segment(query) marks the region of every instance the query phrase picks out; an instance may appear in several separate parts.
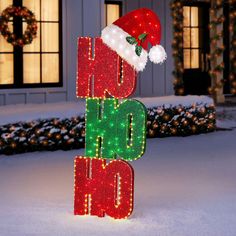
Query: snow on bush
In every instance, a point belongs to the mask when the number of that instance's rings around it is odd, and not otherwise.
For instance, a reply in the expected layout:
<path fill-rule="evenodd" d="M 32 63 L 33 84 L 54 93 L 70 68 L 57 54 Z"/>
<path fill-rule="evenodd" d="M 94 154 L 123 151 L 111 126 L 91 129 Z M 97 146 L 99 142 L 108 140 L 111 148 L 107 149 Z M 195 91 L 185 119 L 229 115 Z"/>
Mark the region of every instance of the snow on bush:
<path fill-rule="evenodd" d="M 5 121 L 15 121 L 8 124 L 3 124 L 0 128 L 0 154 L 10 154 L 37 151 L 46 150 L 65 150 L 83 148 L 85 141 L 85 124 L 84 115 L 80 112 L 84 110 L 84 104 L 62 103 L 51 106 L 51 104 L 37 105 L 26 105 L 20 106 L 15 109 L 15 106 L 10 106 L 7 108 L 2 109 L 5 116 Z M 157 137 L 178 136 L 184 136 L 209 132 L 214 131 L 216 127 L 215 110 L 212 99 L 205 96 L 187 96 L 183 97 L 169 96 L 170 97 L 152 98 L 137 98 L 146 105 L 148 113 L 147 116 L 147 138 Z M 36 119 L 37 115 L 44 118 Z M 25 122 L 18 120 L 23 119 L 23 113 Z M 70 118 L 64 117 L 69 115 Z M 13 116 L 13 111 L 15 111 Z"/>

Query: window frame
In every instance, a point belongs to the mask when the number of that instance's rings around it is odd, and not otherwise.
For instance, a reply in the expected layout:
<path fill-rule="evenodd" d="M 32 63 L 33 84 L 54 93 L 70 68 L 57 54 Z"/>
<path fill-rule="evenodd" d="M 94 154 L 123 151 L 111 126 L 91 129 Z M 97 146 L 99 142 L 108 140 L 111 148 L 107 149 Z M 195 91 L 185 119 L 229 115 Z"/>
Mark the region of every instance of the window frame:
<path fill-rule="evenodd" d="M 200 54 L 202 47 L 201 49 L 200 42 L 200 32 L 202 27 L 198 25 L 199 26 L 192 26 L 191 23 L 192 11 L 191 7 L 198 7 L 198 12 L 199 10 L 199 5 L 195 4 L 184 4 L 183 8 L 186 7 L 190 7 L 190 15 L 189 17 L 190 21 L 190 25 L 188 26 L 184 26 L 183 24 L 183 58 L 184 56 L 184 52 L 185 50 L 189 50 L 190 53 L 189 62 L 190 67 L 186 68 L 183 69 L 187 70 L 191 69 L 190 70 L 194 69 L 199 70 L 201 67 L 200 62 L 201 62 L 200 58 Z M 198 42 L 198 47 L 193 47 L 192 44 L 192 29 L 198 29 L 198 38 L 199 44 Z M 192 67 L 192 50 L 198 50 L 198 67 Z M 184 29 L 189 29 L 189 47 L 185 47 L 184 44 Z M 198 13 L 198 18 L 199 16 L 199 11 Z M 185 61 L 184 57 L 183 60 Z"/>
<path fill-rule="evenodd" d="M 38 52 L 23 52 L 23 48 L 15 47 L 13 47 L 13 52 L 0 52 L 0 54 L 6 55 L 7 54 L 12 54 L 13 56 L 13 84 L 0 84 L 0 90 L 7 89 L 11 89 L 34 88 L 50 88 L 63 87 L 63 53 L 62 49 L 63 44 L 62 19 L 62 0 L 58 0 L 59 13 L 58 20 L 59 21 L 42 21 L 41 19 L 37 21 L 40 26 L 40 51 Z M 25 54 L 39 54 L 40 56 L 40 83 L 24 83 L 23 80 L 23 75 L 23 67 L 24 63 L 23 56 Z M 59 28 L 58 30 L 59 36 L 58 40 L 60 40 L 58 44 L 59 48 L 58 52 L 42 52 L 42 24 L 40 23 L 53 23 L 57 22 Z M 58 72 L 59 76 L 59 81 L 54 83 L 45 83 L 41 82 L 42 80 L 42 61 L 41 59 L 43 54 L 54 54 L 58 55 L 59 63 L 59 68 Z M 22 1 L 16 0 L 12 1 L 14 5 L 18 5 L 20 3 L 22 6 Z M 42 11 L 41 4 L 41 0 L 39 0 L 40 2 L 40 16 Z M 20 66 L 18 65 L 19 59 L 21 56 Z M 20 75 L 17 73 L 20 72 Z"/>
<path fill-rule="evenodd" d="M 198 49 L 199 51 L 199 68 L 184 68 L 184 70 L 201 70 L 201 52 L 204 47 L 204 45 L 201 45 L 200 40 L 201 31 L 204 27 L 203 26 L 193 27 L 190 26 L 189 28 L 198 28 L 199 30 L 199 47 L 197 48 L 191 48 L 191 45 L 190 45 L 190 48 L 185 48 L 184 45 L 184 36 L 183 34 L 182 36 L 183 42 L 182 40 L 183 46 L 183 64 L 184 62 L 184 49 L 189 49 L 191 51 L 191 49 Z M 200 7 L 198 8 L 204 7 L 208 7 L 209 9 L 209 5 L 208 2 L 199 2 L 195 0 L 191 1 L 183 1 L 183 7 L 187 6 L 188 7 Z M 191 65 L 191 52 L 190 53 L 190 67 Z M 191 44 L 191 30 L 190 32 L 190 44 Z M 183 25 L 183 29 L 185 28 Z M 184 34 L 184 32 L 182 33 Z"/>
<path fill-rule="evenodd" d="M 119 17 L 121 17 L 123 12 L 123 2 L 118 0 L 118 1 L 107 0 L 106 2 L 105 0 L 105 24 L 107 27 L 107 6 L 108 4 L 113 5 L 118 5 L 119 7 Z"/>

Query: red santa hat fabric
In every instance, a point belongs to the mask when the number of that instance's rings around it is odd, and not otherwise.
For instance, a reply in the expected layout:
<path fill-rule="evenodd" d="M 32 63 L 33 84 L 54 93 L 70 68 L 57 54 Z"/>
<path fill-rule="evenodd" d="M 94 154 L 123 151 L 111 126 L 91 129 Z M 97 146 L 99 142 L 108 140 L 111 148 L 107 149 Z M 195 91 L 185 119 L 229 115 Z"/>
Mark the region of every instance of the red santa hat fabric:
<path fill-rule="evenodd" d="M 106 27 L 102 31 L 102 38 L 103 42 L 107 45 L 131 65 L 138 71 L 143 71 L 146 65 L 148 56 L 152 62 L 157 64 L 165 61 L 167 56 L 164 48 L 160 45 L 161 37 L 161 26 L 160 21 L 158 17 L 154 12 L 149 9 L 145 8 L 141 8 L 133 11 L 127 14 L 120 18 L 112 24 Z M 148 54 L 148 44 L 152 46 Z"/>

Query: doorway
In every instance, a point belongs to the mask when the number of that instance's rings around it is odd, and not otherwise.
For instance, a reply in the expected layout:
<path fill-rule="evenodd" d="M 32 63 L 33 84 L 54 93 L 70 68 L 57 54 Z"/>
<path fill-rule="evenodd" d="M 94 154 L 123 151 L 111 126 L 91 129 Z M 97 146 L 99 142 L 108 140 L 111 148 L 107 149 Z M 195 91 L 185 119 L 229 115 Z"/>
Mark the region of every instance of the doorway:
<path fill-rule="evenodd" d="M 184 67 L 183 78 L 185 90 L 185 94 L 199 95 L 203 95 L 208 94 L 208 89 L 211 85 L 211 78 L 209 74 L 210 66 L 210 62 L 208 58 L 210 51 L 210 35 L 208 27 L 210 18 L 210 3 L 204 2 L 189 2 L 184 3 L 183 12 L 184 17 L 183 22 L 183 57 Z"/>

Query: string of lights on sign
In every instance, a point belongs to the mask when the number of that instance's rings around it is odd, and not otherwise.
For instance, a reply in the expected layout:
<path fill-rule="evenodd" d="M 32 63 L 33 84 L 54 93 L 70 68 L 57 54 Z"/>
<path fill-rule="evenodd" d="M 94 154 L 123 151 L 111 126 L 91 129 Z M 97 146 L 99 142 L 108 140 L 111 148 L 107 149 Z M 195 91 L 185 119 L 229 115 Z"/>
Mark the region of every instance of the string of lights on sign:
<path fill-rule="evenodd" d="M 143 70 L 147 62 L 147 45 L 149 40 L 153 46 L 149 54 L 150 60 L 156 63 L 161 63 L 166 57 L 164 49 L 159 45 L 160 41 L 160 22 L 155 13 L 148 9 L 138 9 L 126 15 L 104 29 L 102 33 L 102 38 L 94 38 L 94 50 L 92 50 L 92 38 L 86 37 L 80 37 L 78 41 L 77 98 L 86 98 L 86 109 L 85 122 L 86 126 L 85 145 L 85 157 L 81 156 L 75 158 L 74 213 L 76 215 L 95 215 L 101 217 L 108 215 L 115 219 L 121 219 L 129 217 L 133 211 L 134 185 L 134 172 L 132 166 L 126 161 L 132 161 L 141 157 L 144 153 L 146 145 L 146 135 L 147 111 L 144 105 L 140 102 L 136 100 L 126 98 L 131 95 L 135 90 L 137 78 L 137 72 Z M 144 28 L 140 26 L 140 19 L 144 20 L 143 25 L 149 26 Z M 139 30 L 134 30 L 134 23 L 139 26 Z M 152 25 L 156 28 L 153 32 Z M 145 19 L 149 20 L 145 23 Z"/>
<path fill-rule="evenodd" d="M 127 93 L 126 86 L 119 86 L 117 78 L 119 77 L 120 69 L 120 65 L 117 61 L 119 56 L 114 57 L 114 52 L 109 48 L 99 39 L 95 39 L 95 56 L 91 59 L 91 53 L 82 53 L 82 51 L 91 51 L 91 38 L 79 38 L 77 93 L 77 97 L 83 97 L 87 94 L 92 94 L 86 97 L 86 111 L 85 122 L 86 126 L 85 145 L 85 157 L 77 157 L 75 160 L 75 186 L 74 215 L 84 215 L 88 214 L 103 217 L 105 213 L 115 219 L 127 218 L 133 210 L 133 192 L 134 172 L 132 168 L 126 161 L 131 161 L 141 157 L 144 153 L 146 142 L 146 108 L 137 100 L 125 99 L 120 104 L 117 98 L 105 98 L 104 96 L 108 90 L 111 96 L 118 95 L 120 99 L 125 97 L 121 95 Z M 133 84 L 130 88 L 128 96 L 134 91 L 136 78 L 136 74 L 133 68 L 128 63 L 125 67 L 130 73 L 123 73 L 122 84 Z M 94 85 L 91 89 L 91 78 L 94 78 Z M 106 165 L 105 158 L 112 161 Z M 110 73 L 105 73 L 108 66 Z M 108 61 L 103 58 L 105 54 Z M 100 70 L 95 69 L 99 66 Z M 96 97 L 92 96 L 96 93 Z M 117 160 L 119 158 L 124 160 Z M 87 60 L 85 58 L 86 54 Z"/>

